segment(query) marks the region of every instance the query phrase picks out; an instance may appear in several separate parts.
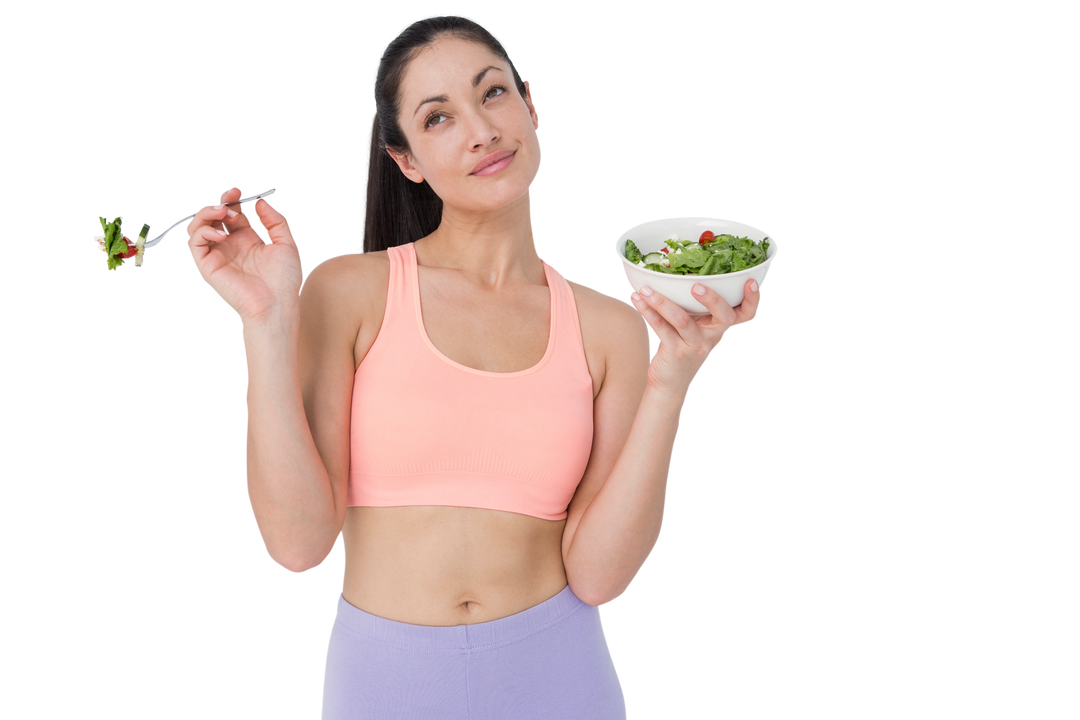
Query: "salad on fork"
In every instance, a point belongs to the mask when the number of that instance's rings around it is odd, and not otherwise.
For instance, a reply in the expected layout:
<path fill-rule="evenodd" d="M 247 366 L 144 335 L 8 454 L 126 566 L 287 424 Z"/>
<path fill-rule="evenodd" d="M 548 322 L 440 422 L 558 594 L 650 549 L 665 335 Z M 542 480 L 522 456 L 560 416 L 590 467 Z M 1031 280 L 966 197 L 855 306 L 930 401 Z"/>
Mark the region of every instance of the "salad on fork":
<path fill-rule="evenodd" d="M 151 247 L 156 244 L 171 230 L 182 223 L 190 220 L 196 216 L 191 215 L 176 222 L 160 235 L 147 242 L 146 237 L 149 231 L 149 225 L 144 224 L 136 242 L 132 241 L 122 234 L 121 229 L 122 218 L 118 217 L 108 224 L 103 216 L 99 218 L 105 235 L 96 236 L 95 240 L 99 246 L 108 255 L 108 269 L 112 270 L 122 265 L 124 260 L 134 256 L 136 266 L 141 266 L 145 248 Z M 253 196 L 224 204 L 235 205 L 265 197 L 275 193 L 275 188 Z"/>

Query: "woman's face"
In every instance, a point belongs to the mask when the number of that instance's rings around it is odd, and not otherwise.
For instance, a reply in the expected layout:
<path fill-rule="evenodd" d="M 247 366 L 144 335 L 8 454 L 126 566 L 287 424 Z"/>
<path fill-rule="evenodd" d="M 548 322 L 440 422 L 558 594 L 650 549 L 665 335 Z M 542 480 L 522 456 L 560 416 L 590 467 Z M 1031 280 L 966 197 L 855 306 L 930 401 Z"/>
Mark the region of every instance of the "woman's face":
<path fill-rule="evenodd" d="M 447 207 L 476 212 L 498 209 L 524 196 L 539 167 L 540 152 L 536 131 L 539 123 L 528 92 L 523 100 L 516 87 L 509 64 L 480 44 L 445 36 L 420 52 L 409 64 L 401 85 L 399 122 L 411 149 L 404 155 L 391 154 L 408 178 L 417 182 L 425 179 Z"/>

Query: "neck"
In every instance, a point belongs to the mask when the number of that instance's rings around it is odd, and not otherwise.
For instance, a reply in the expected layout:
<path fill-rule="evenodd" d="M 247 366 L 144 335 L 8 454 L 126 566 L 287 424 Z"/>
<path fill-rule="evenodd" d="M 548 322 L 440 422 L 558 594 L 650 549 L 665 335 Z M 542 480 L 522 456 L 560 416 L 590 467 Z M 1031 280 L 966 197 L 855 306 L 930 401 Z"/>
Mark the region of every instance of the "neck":
<path fill-rule="evenodd" d="M 497 290 L 504 286 L 526 284 L 545 284 L 543 268 L 535 249 L 531 226 L 528 192 L 520 198 L 499 210 L 481 213 L 470 212 L 444 206 L 441 222 L 436 231 L 414 243 L 418 261 L 422 266 L 446 268 L 458 271 L 470 281 L 488 289 Z"/>

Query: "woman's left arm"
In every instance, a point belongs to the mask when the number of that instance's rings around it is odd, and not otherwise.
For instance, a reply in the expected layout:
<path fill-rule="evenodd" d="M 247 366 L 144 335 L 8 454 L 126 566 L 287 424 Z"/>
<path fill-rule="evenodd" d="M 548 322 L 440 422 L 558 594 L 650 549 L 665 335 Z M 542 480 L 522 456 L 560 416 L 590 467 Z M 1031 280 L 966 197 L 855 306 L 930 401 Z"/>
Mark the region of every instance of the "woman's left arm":
<path fill-rule="evenodd" d="M 600 608 L 624 596 L 658 545 L 666 513 L 666 498 L 674 451 L 689 393 L 705 365 L 732 328 L 754 323 L 761 308 L 761 294 L 753 280 L 747 281 L 743 301 L 735 309 L 708 287 L 699 299 L 712 314 L 694 318 L 670 300 L 657 293 L 641 298 L 631 294 L 633 304 L 660 341 L 649 363 L 649 380 L 626 442 L 604 484 L 582 514 L 566 557 L 578 578 L 587 578 L 596 591 L 593 604 Z"/>

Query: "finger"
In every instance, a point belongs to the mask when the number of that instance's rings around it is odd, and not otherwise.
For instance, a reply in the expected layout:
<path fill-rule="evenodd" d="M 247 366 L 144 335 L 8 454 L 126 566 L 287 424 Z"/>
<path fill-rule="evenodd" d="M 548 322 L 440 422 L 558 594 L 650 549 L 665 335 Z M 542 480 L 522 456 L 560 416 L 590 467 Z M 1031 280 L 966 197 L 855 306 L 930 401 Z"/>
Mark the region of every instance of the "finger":
<path fill-rule="evenodd" d="M 271 240 L 275 244 L 284 244 L 296 247 L 286 219 L 269 205 L 265 199 L 259 199 L 256 203 L 255 209 L 260 221 L 267 230 Z"/>
<path fill-rule="evenodd" d="M 702 342 L 702 329 L 691 317 L 687 311 L 669 299 L 645 286 L 639 290 L 639 294 L 644 298 L 646 303 L 653 309 L 671 326 L 675 329 L 678 335 L 688 344 L 694 344 Z"/>
<path fill-rule="evenodd" d="M 756 280 L 752 279 L 747 281 L 743 289 L 743 300 L 739 305 L 735 326 L 749 325 L 757 320 L 757 316 L 761 309 L 761 291 Z"/>
<path fill-rule="evenodd" d="M 214 203 L 208 203 L 195 210 L 195 214 L 184 228 L 184 234 L 191 238 L 201 228 L 212 225 L 216 222 L 220 222 L 222 217 L 225 217 L 225 207 L 214 207 Z"/>
<path fill-rule="evenodd" d="M 205 225 L 198 229 L 195 233 L 189 240 L 189 244 L 194 247 L 199 247 L 208 246 L 211 242 L 216 243 L 223 242 L 229 237 L 225 231 Z"/>
<path fill-rule="evenodd" d="M 671 327 L 657 311 L 647 304 L 644 298 L 637 293 L 633 293 L 631 297 L 631 301 L 647 323 L 654 331 L 662 342 L 666 342 L 670 344 L 681 342 L 680 337 L 675 329 Z"/>
<path fill-rule="evenodd" d="M 708 309 L 709 314 L 698 319 L 699 326 L 721 325 L 726 329 L 737 322 L 737 317 L 731 305 L 716 291 L 700 283 L 695 283 L 691 290 L 694 297 Z M 698 289 L 705 291 L 701 294 L 696 293 Z"/>
<path fill-rule="evenodd" d="M 190 239 L 202 225 L 208 225 L 217 229 L 222 230 L 226 228 L 225 222 L 229 221 L 229 228 L 233 231 L 250 226 L 246 218 L 240 223 L 235 222 L 242 214 L 232 208 L 235 206 L 227 206 L 223 203 L 239 199 L 240 193 L 239 189 L 234 188 L 222 194 L 222 203 L 214 206 L 206 206 L 196 213 L 189 225 L 187 231 Z"/>
<path fill-rule="evenodd" d="M 235 201 L 240 198 L 241 194 L 238 188 L 232 188 L 222 193 L 221 198 L 221 202 L 224 203 Z"/>
<path fill-rule="evenodd" d="M 211 243 L 216 243 L 224 241 L 228 236 L 225 232 L 209 226 L 210 225 L 203 225 L 197 229 L 189 239 L 188 244 L 196 260 L 200 260 L 208 254 L 212 249 Z"/>
<path fill-rule="evenodd" d="M 231 233 L 251 227 L 249 220 L 242 210 L 243 205 L 227 205 L 226 215 L 223 222 L 226 229 Z M 241 196 L 241 191 L 237 188 L 232 188 L 221 195 L 221 201 L 223 204 L 238 201 Z"/>

